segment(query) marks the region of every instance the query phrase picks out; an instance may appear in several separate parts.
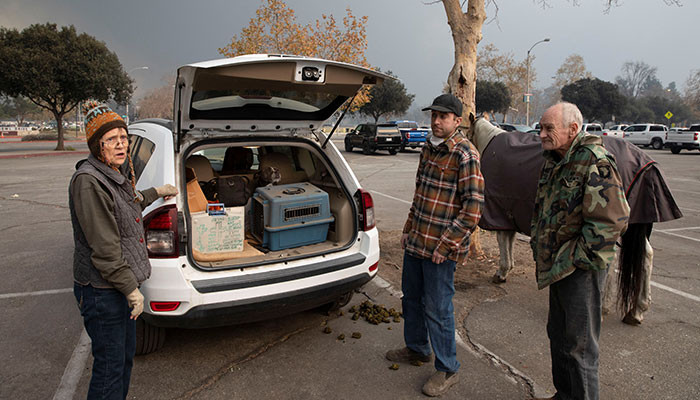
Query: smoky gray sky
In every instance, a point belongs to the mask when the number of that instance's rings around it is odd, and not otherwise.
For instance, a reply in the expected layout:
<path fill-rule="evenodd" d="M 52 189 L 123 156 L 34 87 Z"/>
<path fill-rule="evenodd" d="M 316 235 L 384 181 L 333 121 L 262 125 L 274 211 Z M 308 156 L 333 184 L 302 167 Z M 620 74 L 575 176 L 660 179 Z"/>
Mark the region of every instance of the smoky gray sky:
<path fill-rule="evenodd" d="M 657 76 L 665 86 L 674 81 L 681 90 L 691 71 L 700 68 L 700 53 L 694 45 L 698 37 L 697 19 L 700 14 L 700 0 L 682 0 L 683 7 L 668 6 L 661 0 L 620 0 L 621 5 L 604 14 L 604 0 L 579 0 L 580 6 L 573 6 L 571 0 L 550 0 L 551 7 L 544 9 L 534 0 L 497 0 L 498 14 L 493 6 L 487 8 L 488 19 L 480 45 L 493 44 L 502 52 L 511 52 L 518 61 L 525 59 L 527 50 L 537 41 L 549 36 L 551 42 L 538 44 L 531 53 L 536 57 L 532 65 L 537 74 L 536 88 L 545 88 L 553 82 L 552 77 L 567 56 L 576 53 L 584 57 L 587 69 L 600 79 L 613 82 L 625 61 L 643 61 L 658 68 Z M 136 97 L 143 95 L 145 90 L 162 85 L 162 77 L 175 72 L 179 65 L 221 57 L 216 49 L 224 46 L 247 25 L 262 2 L 251 0 L 128 0 L 116 1 L 94 0 L 2 0 L 0 7 L 0 26 L 22 29 L 33 23 L 51 22 L 60 25 L 74 25 L 78 31 L 87 33 L 106 43 L 118 56 L 126 71 L 146 65 L 149 70 L 135 70 L 131 74 L 137 85 Z M 338 1 L 286 0 L 287 5 L 294 9 L 299 23 L 312 23 L 324 13 L 342 19 L 348 6 L 355 15 L 369 17 L 367 28 L 368 47 L 366 55 L 370 65 L 394 72 L 416 97 L 414 106 L 425 106 L 440 92 L 453 63 L 453 45 L 443 6 L 418 0 L 370 0 Z"/>

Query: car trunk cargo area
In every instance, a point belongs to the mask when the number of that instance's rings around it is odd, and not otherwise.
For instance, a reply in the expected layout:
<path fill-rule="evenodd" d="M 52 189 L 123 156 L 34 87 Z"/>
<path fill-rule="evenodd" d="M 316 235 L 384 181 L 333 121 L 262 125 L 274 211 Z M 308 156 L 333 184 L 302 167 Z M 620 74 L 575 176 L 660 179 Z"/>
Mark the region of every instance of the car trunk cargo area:
<path fill-rule="evenodd" d="M 205 141 L 188 153 L 185 162 L 188 202 L 188 247 L 193 261 L 203 269 L 248 268 L 338 251 L 352 244 L 357 234 L 357 204 L 352 193 L 347 193 L 329 162 L 315 146 L 306 142 L 248 141 L 244 142 Z"/>

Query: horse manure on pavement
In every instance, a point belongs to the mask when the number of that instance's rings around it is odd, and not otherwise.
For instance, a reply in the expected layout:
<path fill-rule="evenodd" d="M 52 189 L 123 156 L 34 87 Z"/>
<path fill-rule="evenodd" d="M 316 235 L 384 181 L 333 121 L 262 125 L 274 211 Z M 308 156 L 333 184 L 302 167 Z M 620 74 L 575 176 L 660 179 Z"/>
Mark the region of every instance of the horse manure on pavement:
<path fill-rule="evenodd" d="M 360 318 L 364 318 L 369 324 L 378 325 L 381 323 L 390 323 L 393 319 L 393 322 L 397 323 L 401 322 L 402 313 L 393 308 L 387 309 L 383 305 L 375 304 L 368 300 L 366 300 L 358 306 L 353 306 L 347 311 L 352 314 L 352 320 L 357 320 Z"/>

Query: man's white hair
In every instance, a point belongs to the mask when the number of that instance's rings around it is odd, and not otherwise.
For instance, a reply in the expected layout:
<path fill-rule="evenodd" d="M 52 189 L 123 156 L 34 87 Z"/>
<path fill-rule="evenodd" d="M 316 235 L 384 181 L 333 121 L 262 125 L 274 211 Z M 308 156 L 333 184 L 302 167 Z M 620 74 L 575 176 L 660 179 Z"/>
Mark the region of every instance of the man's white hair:
<path fill-rule="evenodd" d="M 575 104 L 563 101 L 556 104 L 561 106 L 561 111 L 562 123 L 564 127 L 569 127 L 571 123 L 576 123 L 580 132 L 583 122 L 583 118 L 580 110 Z"/>

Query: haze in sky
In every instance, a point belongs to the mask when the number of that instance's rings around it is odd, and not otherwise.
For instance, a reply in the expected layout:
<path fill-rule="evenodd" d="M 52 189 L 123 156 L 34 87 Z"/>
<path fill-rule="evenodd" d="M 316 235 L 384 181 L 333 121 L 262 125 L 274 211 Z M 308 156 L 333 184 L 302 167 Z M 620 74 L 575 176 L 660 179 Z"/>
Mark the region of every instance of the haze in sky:
<path fill-rule="evenodd" d="M 662 0 L 641 0 L 625 1 L 605 14 L 604 0 L 579 0 L 580 6 L 573 6 L 571 0 L 550 0 L 551 7 L 543 9 L 535 0 L 497 1 L 498 13 L 492 5 L 486 9 L 488 17 L 480 45 L 493 44 L 502 52 L 511 52 L 517 60 L 525 59 L 527 50 L 539 40 L 550 37 L 551 42 L 538 44 L 531 53 L 535 56 L 532 65 L 537 74 L 536 88 L 544 88 L 552 84 L 552 77 L 568 55 L 575 53 L 582 55 L 588 70 L 597 78 L 613 82 L 625 61 L 641 61 L 658 68 L 657 76 L 665 87 L 672 81 L 682 90 L 691 71 L 700 68 L 700 53 L 693 44 L 698 36 L 697 18 L 700 14 L 700 0 L 683 0 L 683 7 L 669 6 Z M 21 29 L 31 24 L 50 22 L 60 25 L 74 25 L 79 32 L 85 32 L 106 43 L 117 54 L 126 71 L 146 65 L 148 69 L 134 70 L 131 74 L 137 85 L 136 99 L 148 89 L 161 86 L 163 77 L 174 74 L 178 66 L 193 62 L 221 58 L 217 49 L 224 46 L 247 25 L 262 1 L 202 0 L 198 1 L 178 0 L 3 0 L 0 6 L 0 26 Z M 367 36 L 368 40 L 367 59 L 371 65 L 394 72 L 415 96 L 414 108 L 425 106 L 441 91 L 454 60 L 452 38 L 442 4 L 416 0 L 355 0 L 351 2 L 299 0 L 286 0 L 287 5 L 296 11 L 298 22 L 311 23 L 324 14 L 333 14 L 340 19 L 345 15 L 345 8 L 350 7 L 356 16 L 368 15 Z"/>

